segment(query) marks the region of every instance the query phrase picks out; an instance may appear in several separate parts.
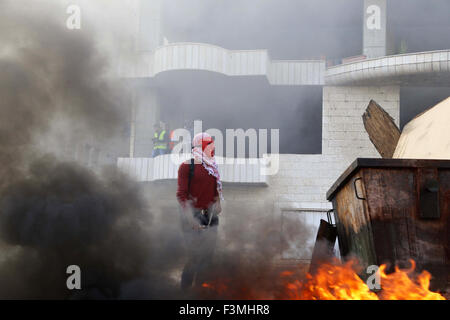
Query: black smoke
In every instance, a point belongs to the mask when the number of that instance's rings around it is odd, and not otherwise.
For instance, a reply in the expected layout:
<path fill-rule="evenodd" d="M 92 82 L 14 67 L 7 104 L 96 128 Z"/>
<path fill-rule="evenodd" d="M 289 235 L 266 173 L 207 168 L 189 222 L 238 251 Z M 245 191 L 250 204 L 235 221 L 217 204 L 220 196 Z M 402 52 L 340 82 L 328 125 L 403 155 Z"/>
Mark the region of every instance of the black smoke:
<path fill-rule="evenodd" d="M 2 1 L 0 13 L 0 265 L 0 298 L 54 298 L 58 299 L 85 298 L 103 299 L 144 297 L 151 298 L 176 297 L 171 291 L 170 282 L 165 273 L 171 272 L 170 265 L 160 266 L 167 261 L 159 254 L 166 254 L 165 248 L 160 246 L 163 236 L 148 231 L 152 221 L 152 212 L 135 183 L 110 166 L 88 168 L 72 157 L 75 147 L 81 143 L 94 143 L 100 148 L 108 149 L 125 126 L 126 110 L 123 97 L 127 95 L 126 88 L 119 82 L 108 77 L 109 57 L 98 45 L 94 36 L 83 30 L 72 31 L 65 27 L 65 8 L 43 1 Z M 82 291 L 69 291 L 66 286 L 66 268 L 70 265 L 79 265 L 82 273 Z"/>
<path fill-rule="evenodd" d="M 129 93 L 124 83 L 109 77 L 111 53 L 101 46 L 95 33 L 85 20 L 83 30 L 68 30 L 65 26 L 65 8 L 43 1 L 1 1 L 0 20 L 0 292 L 0 298 L 41 299 L 214 298 L 243 298 L 272 297 L 279 270 L 271 262 L 286 247 L 286 241 L 280 237 L 276 219 L 270 219 L 273 209 L 272 202 L 234 203 L 231 196 L 219 230 L 221 234 L 214 265 L 209 269 L 207 277 L 212 284 L 226 282 L 227 292 L 197 288 L 189 292 L 179 291 L 179 275 L 185 259 L 175 199 L 175 185 L 139 185 L 110 166 L 87 167 L 74 156 L 76 147 L 81 144 L 94 144 L 100 149 L 113 150 L 119 134 L 127 125 L 129 107 L 125 98 Z M 81 268 L 82 290 L 72 291 L 66 287 L 68 265 L 77 265 Z M 300 227 L 291 232 L 309 237 L 309 231 Z M 267 196 L 261 188 L 261 199 Z"/>

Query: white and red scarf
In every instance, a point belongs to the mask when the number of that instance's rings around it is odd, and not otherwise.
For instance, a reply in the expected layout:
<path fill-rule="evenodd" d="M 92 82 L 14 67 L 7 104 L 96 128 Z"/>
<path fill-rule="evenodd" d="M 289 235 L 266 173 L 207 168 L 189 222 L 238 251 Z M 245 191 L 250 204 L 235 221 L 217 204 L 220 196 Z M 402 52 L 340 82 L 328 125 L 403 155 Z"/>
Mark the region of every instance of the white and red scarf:
<path fill-rule="evenodd" d="M 193 144 L 192 154 L 196 162 L 200 162 L 210 175 L 212 175 L 216 178 L 217 184 L 217 189 L 220 199 L 223 200 L 222 189 L 222 184 L 217 164 L 214 156 L 210 157 L 203 151 L 202 146 L 202 141 L 212 139 L 208 133 L 198 133 L 193 139 Z"/>

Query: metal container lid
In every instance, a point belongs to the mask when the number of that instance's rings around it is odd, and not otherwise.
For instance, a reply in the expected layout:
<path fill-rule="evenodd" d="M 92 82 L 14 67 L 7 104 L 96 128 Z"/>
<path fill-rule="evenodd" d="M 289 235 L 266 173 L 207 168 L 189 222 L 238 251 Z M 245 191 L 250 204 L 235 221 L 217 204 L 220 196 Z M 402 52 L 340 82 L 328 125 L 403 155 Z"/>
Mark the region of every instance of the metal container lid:
<path fill-rule="evenodd" d="M 327 200 L 330 201 L 334 198 L 336 194 L 360 168 L 428 168 L 450 168 L 450 160 L 440 160 L 418 159 L 394 159 L 372 158 L 357 158 L 340 176 L 326 193 Z"/>

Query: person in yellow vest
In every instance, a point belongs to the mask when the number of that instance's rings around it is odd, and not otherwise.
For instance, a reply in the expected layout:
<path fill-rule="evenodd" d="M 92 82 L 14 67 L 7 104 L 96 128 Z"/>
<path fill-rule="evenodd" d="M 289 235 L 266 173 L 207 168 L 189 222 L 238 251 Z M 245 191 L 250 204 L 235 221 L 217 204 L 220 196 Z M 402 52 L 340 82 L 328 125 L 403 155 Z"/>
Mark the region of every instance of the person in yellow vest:
<path fill-rule="evenodd" d="M 152 157 L 156 157 L 156 156 L 165 154 L 167 150 L 168 144 L 168 135 L 166 134 L 166 130 L 162 128 L 161 124 L 157 123 L 154 126 L 154 131 L 155 129 L 153 140 L 152 138 L 153 144 L 153 146 Z"/>

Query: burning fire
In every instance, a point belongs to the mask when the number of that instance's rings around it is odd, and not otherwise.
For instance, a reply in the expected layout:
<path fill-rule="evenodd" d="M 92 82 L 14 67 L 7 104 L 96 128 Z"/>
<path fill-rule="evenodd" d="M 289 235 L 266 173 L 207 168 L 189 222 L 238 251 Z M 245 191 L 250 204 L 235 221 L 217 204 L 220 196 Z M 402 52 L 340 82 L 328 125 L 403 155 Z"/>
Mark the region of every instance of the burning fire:
<path fill-rule="evenodd" d="M 211 290 L 213 290 L 219 294 L 221 294 L 227 291 L 228 287 L 225 283 L 203 283 L 202 286 L 203 288 L 207 288 Z"/>
<path fill-rule="evenodd" d="M 429 287 L 431 276 L 427 271 L 423 271 L 417 278 L 416 282 L 411 281 L 411 279 L 407 276 L 415 270 L 415 262 L 411 260 L 412 268 L 406 271 L 401 271 L 396 265 L 395 272 L 388 275 L 386 275 L 384 271 L 387 267 L 384 265 L 380 266 L 379 272 L 380 272 L 382 288 L 383 288 L 381 295 L 382 299 L 387 300 L 445 300 L 445 298 L 439 293 L 429 291 Z"/>
<path fill-rule="evenodd" d="M 296 279 L 285 282 L 285 294 L 287 299 L 298 300 L 378 300 L 377 295 L 369 290 L 369 288 L 353 270 L 353 262 L 351 261 L 343 265 L 328 264 L 323 264 L 318 268 L 317 273 L 313 277 L 310 273 L 306 275 L 306 281 Z M 286 277 L 290 276 L 285 272 L 280 275 Z"/>
<path fill-rule="evenodd" d="M 402 270 L 395 266 L 395 272 L 386 275 L 386 265 L 381 265 L 378 271 L 381 286 L 381 290 L 377 293 L 370 290 L 368 286 L 358 275 L 354 270 L 357 265 L 357 261 L 351 260 L 344 264 L 336 263 L 325 263 L 320 266 L 314 276 L 308 273 L 305 279 L 296 278 L 296 272 L 292 271 L 284 271 L 280 274 L 280 278 L 283 283 L 281 293 L 276 295 L 282 299 L 305 300 L 446 300 L 441 294 L 429 290 L 431 275 L 425 270 L 415 278 L 413 274 L 415 268 L 415 262 L 411 260 L 411 268 L 407 270 Z M 211 290 L 220 295 L 224 294 L 229 295 L 233 289 L 228 285 L 219 281 L 212 283 L 202 283 L 204 289 Z M 262 297 L 245 295 L 247 299 L 257 299 Z M 247 292 L 255 292 L 247 287 Z"/>
<path fill-rule="evenodd" d="M 381 291 L 377 294 L 371 291 L 366 283 L 357 275 L 353 269 L 356 261 L 349 261 L 343 265 L 327 263 L 320 266 L 314 276 L 307 274 L 306 281 L 295 280 L 286 282 L 285 286 L 287 298 L 291 299 L 308 300 L 446 300 L 441 294 L 429 290 L 431 276 L 427 271 L 423 271 L 416 279 L 412 279 L 412 274 L 415 268 L 415 263 L 411 260 L 412 267 L 407 270 L 401 270 L 395 266 L 395 272 L 388 274 L 385 273 L 386 265 L 381 265 L 378 272 L 381 281 Z"/>

